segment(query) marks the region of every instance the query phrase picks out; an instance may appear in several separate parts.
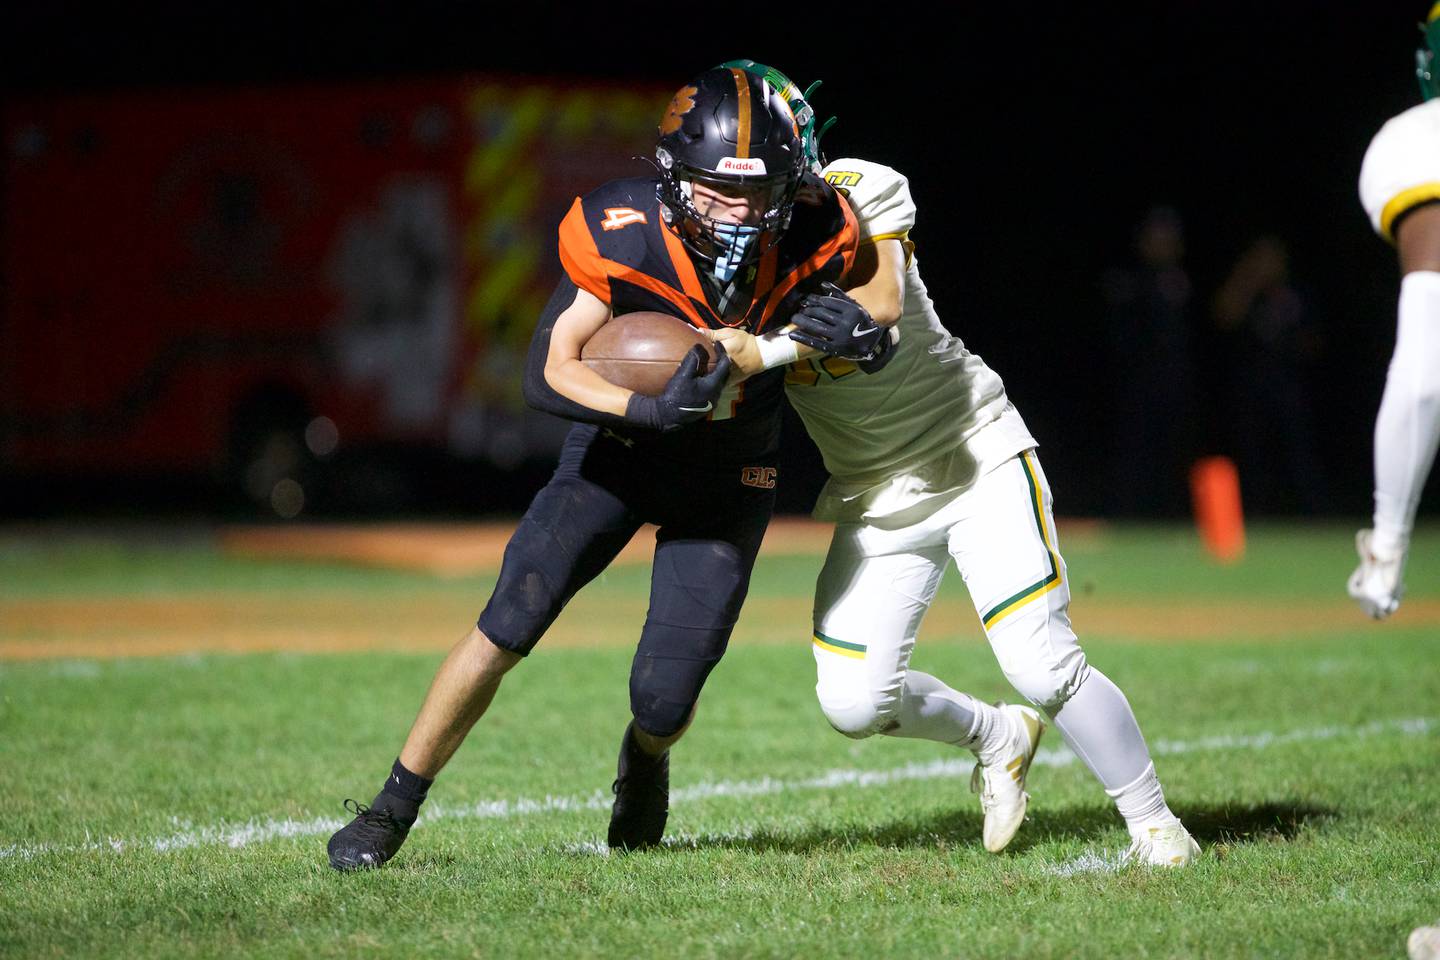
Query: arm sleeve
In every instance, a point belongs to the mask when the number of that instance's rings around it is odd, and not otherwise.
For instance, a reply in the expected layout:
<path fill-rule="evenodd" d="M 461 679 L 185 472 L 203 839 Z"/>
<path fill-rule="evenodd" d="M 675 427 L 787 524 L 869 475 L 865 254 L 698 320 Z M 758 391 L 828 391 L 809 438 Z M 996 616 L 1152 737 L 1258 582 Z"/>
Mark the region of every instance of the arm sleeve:
<path fill-rule="evenodd" d="M 1397 339 L 1375 428 L 1374 449 L 1375 479 L 1375 544 L 1377 552 L 1392 553 L 1408 544 L 1419 501 L 1440 440 L 1440 273 L 1416 270 L 1402 279 L 1397 326 Z"/>
<path fill-rule="evenodd" d="M 624 418 L 583 406 L 555 391 L 545 378 L 545 367 L 554 325 L 560 314 L 574 302 L 578 289 L 577 285 L 567 277 L 560 281 L 543 311 L 529 345 L 522 384 L 525 402 L 533 408 L 568 420 L 607 426 L 617 426 L 627 423 Z"/>

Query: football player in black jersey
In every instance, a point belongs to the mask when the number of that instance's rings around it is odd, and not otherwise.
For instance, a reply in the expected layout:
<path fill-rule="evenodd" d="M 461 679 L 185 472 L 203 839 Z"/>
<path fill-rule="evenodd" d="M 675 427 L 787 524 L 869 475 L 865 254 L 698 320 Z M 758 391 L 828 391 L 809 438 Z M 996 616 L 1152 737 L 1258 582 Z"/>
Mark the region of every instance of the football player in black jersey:
<path fill-rule="evenodd" d="M 728 357 L 702 376 L 697 346 L 658 396 L 644 396 L 607 382 L 580 362 L 580 347 L 612 316 L 639 311 L 664 311 L 703 329 L 739 328 L 754 333 L 782 328 L 822 284 L 842 281 L 855 257 L 858 227 L 846 202 L 808 171 L 796 120 L 789 106 L 764 79 L 737 68 L 715 68 L 678 90 L 662 116 L 655 175 L 607 183 L 576 202 L 560 227 L 560 255 L 566 274 L 541 316 L 526 363 L 525 390 L 530 404 L 575 421 L 553 478 L 537 495 L 507 546 L 497 587 L 474 627 L 443 661 L 384 787 L 369 805 L 345 801 L 356 817 L 328 841 L 329 863 L 340 870 L 379 866 L 396 853 L 412 826 L 431 783 L 490 704 L 504 674 L 528 654 L 573 594 L 603 570 L 645 522 L 658 525 L 649 612 L 639 637 L 630 679 L 631 721 L 623 734 L 608 841 L 612 848 L 631 850 L 660 843 L 668 810 L 668 751 L 692 720 L 701 687 L 726 648 L 774 502 L 783 370 L 778 368 L 730 386 Z"/>

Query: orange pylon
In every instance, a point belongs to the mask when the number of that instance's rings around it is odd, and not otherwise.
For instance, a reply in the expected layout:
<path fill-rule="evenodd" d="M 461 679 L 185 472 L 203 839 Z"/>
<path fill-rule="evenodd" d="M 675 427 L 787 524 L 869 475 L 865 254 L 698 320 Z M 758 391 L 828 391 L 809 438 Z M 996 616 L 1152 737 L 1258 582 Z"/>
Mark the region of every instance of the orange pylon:
<path fill-rule="evenodd" d="M 1194 513 L 1198 532 L 1208 552 L 1221 563 L 1234 563 L 1243 556 L 1245 548 L 1245 529 L 1238 471 L 1233 461 L 1225 456 L 1210 456 L 1196 461 L 1192 467 L 1190 477 Z"/>

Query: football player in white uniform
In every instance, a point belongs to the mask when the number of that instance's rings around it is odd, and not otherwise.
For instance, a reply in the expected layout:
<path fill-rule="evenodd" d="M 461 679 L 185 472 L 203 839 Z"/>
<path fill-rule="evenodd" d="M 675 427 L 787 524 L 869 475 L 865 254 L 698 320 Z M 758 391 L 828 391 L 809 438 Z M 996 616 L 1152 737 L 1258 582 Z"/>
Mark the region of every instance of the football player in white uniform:
<path fill-rule="evenodd" d="M 1002 670 L 1015 689 L 1048 717 L 1113 798 L 1133 837 L 1127 859 L 1159 865 L 1185 865 L 1200 849 L 1167 804 L 1132 709 L 1117 685 L 1088 663 L 1068 620 L 1069 583 L 1053 520 L 1050 489 L 1034 451 L 1037 444 L 995 373 L 942 326 L 920 276 L 909 234 L 917 213 L 905 177 L 883 164 L 844 158 L 823 166 L 822 176 L 848 197 L 860 223 L 861 242 L 848 293 L 809 297 L 793 318 L 796 329 L 759 336 L 718 331 L 741 376 L 788 361 L 787 394 L 819 448 L 831 477 L 820 496 L 814 516 L 836 524 L 815 596 L 813 645 L 819 703 L 832 726 L 849 737 L 890 736 L 927 739 L 968 748 L 978 757 L 971 787 L 981 794 L 984 846 L 997 853 L 1009 843 L 1025 817 L 1027 773 L 1045 723 L 1028 705 L 990 706 L 908 665 L 917 632 L 953 556 Z M 779 72 L 748 60 L 729 62 L 764 76 L 792 104 L 812 163 L 819 167 L 818 130 L 807 96 Z M 811 355 L 801 344 L 824 343 L 829 357 Z"/>
<path fill-rule="evenodd" d="M 1360 563 L 1348 581 L 1348 591 L 1368 615 L 1381 620 L 1397 610 L 1403 593 L 1403 576 L 1416 510 L 1440 440 L 1440 3 L 1434 4 L 1425 27 L 1426 46 L 1417 52 L 1417 72 L 1425 101 L 1389 120 L 1372 140 L 1363 161 L 1359 185 L 1360 197 L 1375 231 L 1398 248 L 1401 273 L 1396 342 L 1375 427 L 1374 446 L 1375 478 L 1373 528 L 1359 530 L 1356 540 Z"/>

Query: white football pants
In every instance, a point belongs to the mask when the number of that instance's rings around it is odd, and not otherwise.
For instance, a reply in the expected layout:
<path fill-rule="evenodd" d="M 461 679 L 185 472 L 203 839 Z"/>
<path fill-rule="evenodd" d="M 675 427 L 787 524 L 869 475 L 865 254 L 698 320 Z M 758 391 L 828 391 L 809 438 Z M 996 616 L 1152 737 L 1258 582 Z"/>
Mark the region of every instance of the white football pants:
<path fill-rule="evenodd" d="M 1032 450 L 990 471 L 943 507 L 911 526 L 890 530 L 863 523 L 838 523 L 815 592 L 813 648 L 818 670 L 817 697 L 828 720 L 841 733 L 858 738 L 880 733 L 961 743 L 966 739 L 967 697 L 920 673 L 908 684 L 910 657 L 921 621 L 935 597 L 946 565 L 954 557 L 1003 673 L 1020 694 L 1051 716 L 1065 739 L 1108 789 L 1134 782 L 1149 766 L 1149 754 L 1125 696 L 1103 674 L 1088 665 L 1068 618 L 1069 589 L 1066 568 L 1058 550 L 1049 485 Z M 953 716 L 949 733 L 937 733 L 938 716 Z M 905 730 L 906 723 L 930 729 Z M 1061 709 L 1075 697 L 1074 709 Z"/>

